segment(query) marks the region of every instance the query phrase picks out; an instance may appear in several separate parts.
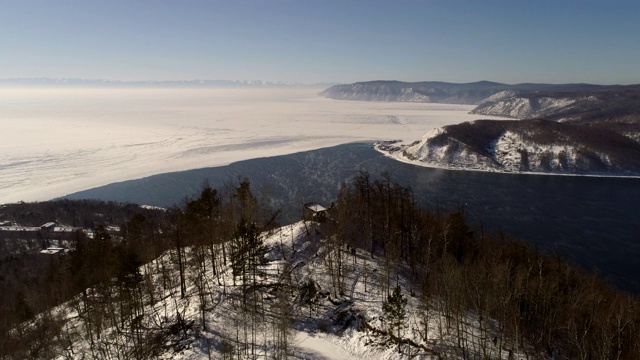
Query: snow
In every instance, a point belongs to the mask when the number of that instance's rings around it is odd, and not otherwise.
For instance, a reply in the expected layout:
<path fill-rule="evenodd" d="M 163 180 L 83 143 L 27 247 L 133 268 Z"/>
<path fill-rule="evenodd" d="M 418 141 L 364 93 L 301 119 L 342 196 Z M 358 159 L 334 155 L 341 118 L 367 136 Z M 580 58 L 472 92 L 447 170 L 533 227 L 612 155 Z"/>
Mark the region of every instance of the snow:
<path fill-rule="evenodd" d="M 0 203 L 43 200 L 110 183 L 143 177 L 159 173 L 222 165 L 251 158 L 280 155 L 332 146 L 349 142 L 396 139 L 412 140 L 427 129 L 471 120 L 486 116 L 467 114 L 474 107 L 469 105 L 344 101 L 328 99 L 316 95 L 320 88 L 242 89 L 200 89 L 0 88 L 0 114 L 3 136 L 0 145 Z"/>
<path fill-rule="evenodd" d="M 348 352 L 336 345 L 335 335 L 325 334 L 310 334 L 298 331 L 296 331 L 294 342 L 302 354 L 303 358 L 323 360 L 322 359 L 348 360 L 353 359 L 362 359 L 364 358 Z"/>
<path fill-rule="evenodd" d="M 437 128 L 423 135 L 421 140 L 407 147 L 400 147 L 398 151 L 393 152 L 383 151 L 383 153 L 390 155 L 399 160 L 406 160 L 413 164 L 425 164 L 425 166 L 443 168 L 488 169 L 494 167 L 489 158 L 479 155 L 470 149 L 467 145 L 456 140 L 451 140 L 445 145 L 436 145 L 431 141 L 436 137 L 444 133 L 443 129 Z M 379 151 L 384 150 L 379 146 L 375 146 Z M 455 145 L 454 149 L 450 148 Z"/>
<path fill-rule="evenodd" d="M 498 93 L 493 96 L 496 96 L 495 103 L 480 107 L 477 112 L 490 115 L 503 115 L 519 119 L 539 117 L 547 113 L 553 112 L 576 103 L 576 99 L 564 98 L 552 98 L 548 97 L 534 98 L 519 97 L 517 96 L 508 97 L 507 94 Z"/>
<path fill-rule="evenodd" d="M 140 205 L 140 207 L 144 209 L 155 210 L 166 211 L 166 208 L 156 206 L 148 205 Z"/>
<path fill-rule="evenodd" d="M 408 282 L 399 272 L 392 285 L 400 284 L 407 299 L 407 319 L 401 337 L 419 344 L 424 348 L 405 345 L 401 348 L 390 339 L 380 318 L 382 314 L 381 306 L 384 298 L 384 258 L 372 259 L 369 253 L 359 249 L 353 254 L 342 248 L 347 258 L 344 266 L 346 294 L 336 295 L 331 289 L 331 279 L 326 268 L 325 260 L 327 239 L 322 236 L 322 229 L 315 222 L 298 222 L 264 234 L 264 243 L 272 249 L 267 255 L 268 262 L 262 270 L 268 275 L 260 278 L 260 285 L 267 287 L 285 276 L 285 264 L 293 265 L 289 273 L 294 284 L 301 285 L 311 280 L 319 286 L 319 293 L 323 294 L 312 308 L 304 304 L 298 296 L 290 299 L 294 321 L 291 334 L 290 358 L 309 359 L 437 359 L 435 351 L 449 358 L 462 358 L 453 338 L 452 329 L 445 329 L 446 320 L 438 309 L 444 305 L 436 298 L 431 299 L 428 320 L 428 335 L 418 333 L 417 327 L 425 328 L 419 322 L 417 313 L 424 310 L 418 298 L 409 296 Z M 157 355 L 159 359 L 197 359 L 220 358 L 221 341 L 227 340 L 234 343 L 247 319 L 240 316 L 240 286 L 232 286 L 232 276 L 229 268 L 217 278 L 210 270 L 202 274 L 211 292 L 207 297 L 206 328 L 201 323 L 199 298 L 193 280 L 196 270 L 188 265 L 186 297 L 181 298 L 175 261 L 170 260 L 175 254 L 170 251 L 153 262 L 143 266 L 141 270 L 148 278 L 148 285 L 155 289 L 155 302 L 151 304 L 146 300 L 143 322 L 143 329 L 161 334 L 171 328 L 179 314 L 190 325 L 189 330 L 163 338 L 163 352 Z M 62 338 L 69 339 L 60 358 L 79 359 L 91 354 L 91 348 L 76 305 L 72 301 L 56 308 L 52 313 L 65 319 Z M 125 352 L 130 344 L 124 327 L 125 334 L 118 334 L 114 328 L 105 327 L 101 340 L 97 340 L 96 347 L 112 354 Z M 257 327 L 257 358 L 272 358 L 268 355 L 272 349 L 272 329 L 268 323 Z M 469 344 L 480 341 L 477 325 L 480 320 L 472 314 L 468 314 L 465 321 Z M 507 353 L 489 345 L 487 351 L 494 358 L 506 358 Z M 165 280 L 173 284 L 173 288 L 162 290 L 162 273 L 168 276 Z M 264 298 L 264 304 L 269 314 L 273 300 Z M 378 332 L 359 326 L 364 320 Z M 192 249 L 186 248 L 186 258 Z"/>
<path fill-rule="evenodd" d="M 32 227 L 14 226 L 0 226 L 0 231 L 11 231 L 15 232 L 20 231 L 32 232 L 36 232 L 40 230 L 40 227 Z"/>
<path fill-rule="evenodd" d="M 67 253 L 68 251 L 68 249 L 63 248 L 56 246 L 52 246 L 40 251 L 40 254 L 51 255 L 56 255 L 62 253 Z"/>
<path fill-rule="evenodd" d="M 328 210 L 328 209 L 319 204 L 315 203 L 308 203 L 304 205 L 306 208 L 313 211 L 314 212 L 320 212 Z"/>
<path fill-rule="evenodd" d="M 486 98 L 480 102 L 481 104 L 487 102 L 497 102 L 516 95 L 516 92 L 511 90 L 504 90 L 506 91 L 501 91 L 490 96 Z"/>
<path fill-rule="evenodd" d="M 640 176 L 621 174 L 586 174 L 578 171 L 578 157 L 579 149 L 570 143 L 560 144 L 545 144 L 526 142 L 520 134 L 509 131 L 503 132 L 487 150 L 492 157 L 480 155 L 473 151 L 466 145 L 454 139 L 450 139 L 444 145 L 434 144 L 431 140 L 445 131 L 437 128 L 425 134 L 420 141 L 409 144 L 402 144 L 396 145 L 393 141 L 375 143 L 375 149 L 386 156 L 405 163 L 425 167 L 452 170 L 494 172 L 514 174 L 552 175 L 569 176 L 602 177 L 619 177 L 640 178 Z M 528 157 L 529 169 L 525 171 L 521 169 L 521 152 L 526 152 Z M 597 154 L 603 163 L 611 165 L 609 157 L 604 154 Z M 455 149 L 450 149 L 454 141 L 458 143 Z M 549 169 L 542 165 L 548 161 Z M 565 164 L 560 163 L 560 158 L 566 160 Z"/>

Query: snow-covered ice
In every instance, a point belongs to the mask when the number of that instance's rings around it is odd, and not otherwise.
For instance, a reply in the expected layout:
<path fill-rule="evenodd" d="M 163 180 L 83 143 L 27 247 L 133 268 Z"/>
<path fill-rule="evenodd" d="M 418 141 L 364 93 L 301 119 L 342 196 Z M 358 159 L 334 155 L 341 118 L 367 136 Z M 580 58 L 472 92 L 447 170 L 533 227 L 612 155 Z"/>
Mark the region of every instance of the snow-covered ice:
<path fill-rule="evenodd" d="M 105 184 L 167 172 L 221 165 L 252 158 L 287 154 L 357 141 L 400 139 L 410 142 L 431 129 L 483 117 L 467 114 L 474 106 L 441 104 L 342 101 L 323 98 L 316 95 L 320 88 L 181 89 L 31 88 L 1 88 L 0 93 L 0 125 L 3 131 L 0 146 L 0 203 L 44 200 Z"/>

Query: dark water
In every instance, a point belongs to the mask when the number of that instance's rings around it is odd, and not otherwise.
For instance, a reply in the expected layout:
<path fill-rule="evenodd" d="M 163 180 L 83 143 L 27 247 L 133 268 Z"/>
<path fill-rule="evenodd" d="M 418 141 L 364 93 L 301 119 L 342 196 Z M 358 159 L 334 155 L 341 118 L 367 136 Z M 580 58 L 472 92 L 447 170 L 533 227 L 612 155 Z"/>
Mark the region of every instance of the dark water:
<path fill-rule="evenodd" d="M 586 269 L 598 272 L 621 288 L 636 293 L 640 292 L 640 179 L 575 177 L 503 174 L 432 169 L 404 164 L 385 157 L 373 150 L 370 144 L 349 144 L 340 146 L 290 155 L 244 161 L 225 166 L 157 175 L 142 179 L 113 184 L 69 195 L 68 198 L 94 198 L 162 206 L 178 204 L 187 196 L 196 194 L 206 178 L 214 188 L 231 183 L 241 177 L 249 178 L 254 189 L 267 191 L 273 200 L 273 205 L 283 209 L 284 221 L 298 219 L 303 202 L 317 201 L 329 204 L 337 193 L 340 183 L 354 176 L 359 170 L 368 170 L 374 177 L 387 170 L 397 183 L 411 187 L 423 205 L 451 208 L 464 204 L 471 222 L 485 228 L 516 235 L 544 252 L 560 254 Z"/>

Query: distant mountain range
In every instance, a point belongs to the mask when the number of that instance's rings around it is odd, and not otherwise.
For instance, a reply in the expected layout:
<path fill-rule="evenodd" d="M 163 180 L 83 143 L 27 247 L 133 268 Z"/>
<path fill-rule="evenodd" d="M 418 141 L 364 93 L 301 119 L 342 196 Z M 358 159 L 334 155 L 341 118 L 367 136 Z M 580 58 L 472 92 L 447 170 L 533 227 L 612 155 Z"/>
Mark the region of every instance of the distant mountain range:
<path fill-rule="evenodd" d="M 546 84 L 521 84 L 511 85 L 485 81 L 461 84 L 441 82 L 426 82 L 372 81 L 345 85 L 336 85 L 320 93 L 324 97 L 344 100 L 448 103 L 478 105 L 470 112 L 478 115 L 502 116 L 522 120 L 518 121 L 484 120 L 448 126 L 428 132 L 422 139 L 410 145 L 379 144 L 378 149 L 411 161 L 433 166 L 491 171 L 528 172 L 576 174 L 640 175 L 640 85 Z"/>
<path fill-rule="evenodd" d="M 483 81 L 467 83 L 453 83 L 433 81 L 419 82 L 384 81 L 371 81 L 349 84 L 335 85 L 319 93 L 319 95 L 329 98 L 343 100 L 376 101 L 391 101 L 462 104 L 470 104 L 477 105 L 482 103 L 498 93 L 500 96 L 532 94 L 543 92 L 568 92 L 601 91 L 601 90 L 626 88 L 626 86 L 613 86 L 586 84 L 544 84 L 526 83 L 511 85 L 488 81 Z"/>
<path fill-rule="evenodd" d="M 122 81 L 99 79 L 65 78 L 43 78 L 8 78 L 0 79 L 0 86 L 79 86 L 116 87 L 321 87 L 334 85 L 330 83 L 306 84 L 296 82 L 253 80 L 207 80 L 203 79 L 187 80 L 177 80 L 155 81 L 150 80 L 140 81 Z"/>

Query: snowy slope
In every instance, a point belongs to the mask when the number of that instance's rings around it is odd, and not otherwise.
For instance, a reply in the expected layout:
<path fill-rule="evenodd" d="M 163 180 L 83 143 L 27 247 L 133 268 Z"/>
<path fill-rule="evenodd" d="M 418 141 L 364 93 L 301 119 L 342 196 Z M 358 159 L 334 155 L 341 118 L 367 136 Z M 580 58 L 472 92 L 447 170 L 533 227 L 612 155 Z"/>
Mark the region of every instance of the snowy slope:
<path fill-rule="evenodd" d="M 434 129 L 424 135 L 422 139 L 409 145 L 397 145 L 393 143 L 376 143 L 376 149 L 396 159 L 418 165 L 454 169 L 508 172 L 518 172 L 628 176 L 638 176 L 640 172 L 640 144 L 617 132 L 599 128 L 539 120 L 488 121 L 488 119 Z"/>
<path fill-rule="evenodd" d="M 427 103 L 432 102 L 429 96 L 420 93 L 411 87 L 397 87 L 396 84 L 381 83 L 373 87 L 369 84 L 356 83 L 348 86 L 340 85 L 334 87 L 320 92 L 320 95 L 335 99 L 346 100 L 371 101 L 400 102 L 420 102 Z"/>
<path fill-rule="evenodd" d="M 319 93 L 319 95 L 333 99 L 367 101 L 404 102 L 415 102 L 461 104 L 475 104 L 492 95 L 510 88 L 510 85 L 501 84 L 487 81 L 460 84 L 434 81 L 420 82 L 415 83 L 396 81 L 370 81 L 347 84 L 335 85 Z"/>
<path fill-rule="evenodd" d="M 327 265 L 329 253 L 336 250 L 323 235 L 323 226 L 314 222 L 299 222 L 263 234 L 265 244 L 270 248 L 257 285 L 265 311 L 256 327 L 255 347 L 242 352 L 242 345 L 236 341 L 246 339 L 247 315 L 240 311 L 240 284 L 234 284 L 230 267 L 216 276 L 210 270 L 203 273 L 206 286 L 204 323 L 201 314 L 203 297 L 199 295 L 193 264 L 187 261 L 185 298 L 180 297 L 175 251 L 171 251 L 141 268 L 145 281 L 144 309 L 134 320 L 144 330 L 142 334 L 127 329 L 132 325 L 128 320 L 121 324 L 105 324 L 100 336 L 94 338 L 92 343 L 88 340 L 85 314 L 80 297 L 53 310 L 53 317 L 63 319 L 57 359 L 112 358 L 133 357 L 136 342 L 142 340 L 146 356 L 161 359 L 217 359 L 241 352 L 241 358 L 273 356 L 275 350 L 278 314 L 288 314 L 292 319 L 288 332 L 288 358 L 307 359 L 411 359 L 462 358 L 462 354 L 456 346 L 452 329 L 446 326 L 447 321 L 439 310 L 444 305 L 436 299 L 431 299 L 425 324 L 425 306 L 415 297 L 409 296 L 408 282 L 400 275 L 394 276 L 393 285 L 400 284 L 408 301 L 406 326 L 397 336 L 388 335 L 382 316 L 381 304 L 386 297 L 383 259 L 374 259 L 364 251 L 338 248 L 345 260 L 345 291 L 339 295 L 333 288 Z M 476 330 L 477 318 L 470 313 L 467 317 L 468 344 L 491 344 L 491 340 L 482 339 Z M 489 345 L 485 351 L 494 358 L 507 358 L 507 353 Z M 288 311 L 281 313 L 278 309 L 283 295 L 286 300 Z M 183 256 L 188 260 L 195 250 L 188 248 Z M 282 287 L 285 282 L 290 282 L 290 287 Z"/>
<path fill-rule="evenodd" d="M 561 111 L 576 103 L 576 100 L 571 98 L 558 98 L 544 97 L 536 98 L 513 96 L 507 96 L 507 94 L 503 94 L 494 98 L 492 97 L 472 111 L 471 113 L 498 116 L 507 116 L 520 119 L 533 118 L 541 118 Z"/>
<path fill-rule="evenodd" d="M 435 140 L 445 134 L 445 130 L 438 128 L 429 132 L 418 142 L 406 148 L 400 153 L 408 159 L 418 161 L 424 163 L 444 166 L 459 167 L 469 169 L 489 169 L 498 168 L 497 164 L 490 158 L 477 153 L 464 143 L 457 140 L 448 138 L 445 143 Z"/>

